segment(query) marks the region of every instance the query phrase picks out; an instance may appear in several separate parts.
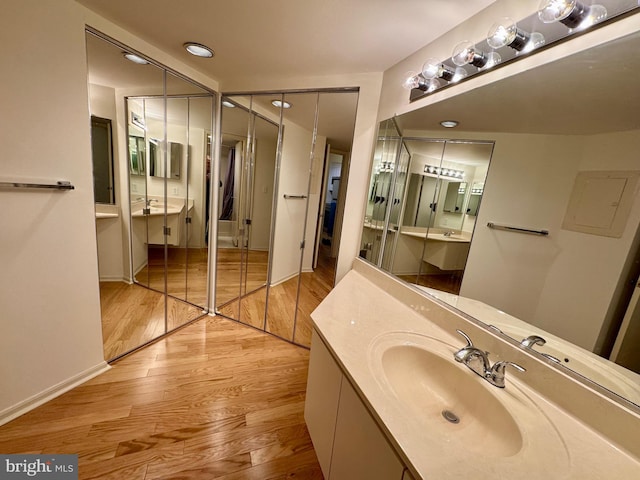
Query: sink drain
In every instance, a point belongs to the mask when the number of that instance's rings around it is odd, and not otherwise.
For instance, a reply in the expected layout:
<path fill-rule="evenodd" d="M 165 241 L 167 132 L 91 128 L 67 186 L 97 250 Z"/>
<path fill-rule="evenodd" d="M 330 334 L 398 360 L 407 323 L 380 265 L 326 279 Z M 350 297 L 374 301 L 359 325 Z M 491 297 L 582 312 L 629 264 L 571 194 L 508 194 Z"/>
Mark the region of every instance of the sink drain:
<path fill-rule="evenodd" d="M 459 417 L 454 413 L 448 410 L 443 410 L 442 412 L 442 416 L 449 422 L 454 424 L 458 424 L 460 421 Z"/>

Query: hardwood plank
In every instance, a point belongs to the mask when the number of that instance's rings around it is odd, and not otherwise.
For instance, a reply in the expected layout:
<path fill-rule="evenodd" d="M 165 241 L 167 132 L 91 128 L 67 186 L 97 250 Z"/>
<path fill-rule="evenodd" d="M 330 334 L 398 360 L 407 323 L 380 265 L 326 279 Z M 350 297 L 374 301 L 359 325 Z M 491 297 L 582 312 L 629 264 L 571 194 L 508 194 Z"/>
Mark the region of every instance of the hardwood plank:
<path fill-rule="evenodd" d="M 0 428 L 0 451 L 7 453 L 75 453 L 79 455 L 79 479 L 196 479 L 205 478 L 246 479 L 322 478 L 303 418 L 309 351 L 223 317 L 205 317 L 164 339 L 115 363 L 111 370 Z"/>

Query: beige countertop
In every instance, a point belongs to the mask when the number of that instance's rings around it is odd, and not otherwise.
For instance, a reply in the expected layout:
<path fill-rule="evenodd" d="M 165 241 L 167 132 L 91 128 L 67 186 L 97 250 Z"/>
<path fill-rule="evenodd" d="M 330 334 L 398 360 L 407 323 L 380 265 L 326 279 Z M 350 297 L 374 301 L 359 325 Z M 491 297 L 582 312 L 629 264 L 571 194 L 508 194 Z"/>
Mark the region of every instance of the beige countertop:
<path fill-rule="evenodd" d="M 548 367 L 535 359 L 530 360 L 515 351 L 513 360 L 528 368 L 526 373 L 508 371 L 506 389 L 493 387 L 462 365 L 453 363 L 466 370 L 472 381 L 486 383 L 490 393 L 505 402 L 519 423 L 523 445 L 508 455 L 482 448 L 483 438 L 431 434 L 410 413 L 401 401 L 389 394 L 380 380 L 374 352 L 381 339 L 406 336 L 409 343 L 415 335 L 436 338 L 451 346 L 451 354 L 466 343 L 454 331 L 460 327 L 473 337 L 480 335 L 479 331 L 465 319 L 394 279 L 385 279 L 386 285 L 376 285 L 371 274 L 372 267 L 356 260 L 355 270 L 351 270 L 312 314 L 315 327 L 391 442 L 406 464 L 418 478 L 443 480 L 465 478 L 500 479 L 590 479 L 625 480 L 640 477 L 640 460 L 636 458 L 535 390 L 524 381 L 527 375 L 540 375 L 545 382 L 554 381 L 559 375 L 545 373 Z M 493 412 L 487 411 L 485 420 L 490 423 Z M 500 357 L 489 355 L 493 363 Z M 594 414 L 607 415 L 606 410 Z"/>

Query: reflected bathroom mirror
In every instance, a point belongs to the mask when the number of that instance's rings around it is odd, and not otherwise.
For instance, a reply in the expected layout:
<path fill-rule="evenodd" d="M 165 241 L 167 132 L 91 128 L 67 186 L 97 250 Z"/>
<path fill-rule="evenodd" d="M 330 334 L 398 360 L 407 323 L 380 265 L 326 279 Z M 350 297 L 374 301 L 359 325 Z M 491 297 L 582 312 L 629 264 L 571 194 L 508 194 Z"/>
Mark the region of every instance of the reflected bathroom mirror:
<path fill-rule="evenodd" d="M 533 345 L 547 363 L 568 368 L 640 406 L 640 319 L 638 277 L 640 273 L 640 197 L 635 194 L 623 232 L 617 237 L 567 229 L 565 219 L 579 172 L 638 172 L 637 154 L 640 147 L 640 93 L 635 80 L 640 73 L 639 34 L 633 34 L 475 89 L 401 115 L 393 119 L 404 137 L 437 138 L 443 134 L 438 122 L 452 117 L 460 122 L 456 130 L 446 130 L 449 138 L 495 142 L 488 175 L 485 179 L 464 177 L 467 187 L 463 231 L 469 231 L 467 221 L 475 226 L 458 296 L 437 287 L 420 287 L 488 325 L 519 342 L 532 334 L 545 338 L 545 345 Z M 395 248 L 393 265 L 384 269 L 415 285 L 416 278 L 403 276 L 395 267 L 401 260 L 410 263 L 420 256 L 417 250 Z M 597 188 L 587 203 L 594 208 L 584 212 L 584 220 L 601 222 L 605 195 Z M 369 254 L 365 233 L 371 224 L 370 215 L 364 221 L 362 253 Z M 385 268 L 378 256 L 360 255 Z M 381 139 L 388 130 L 388 120 L 380 125 Z M 616 89 L 605 87 L 615 78 Z M 394 228 L 382 223 L 378 231 Z M 549 98 L 549 85 L 553 85 L 553 98 Z M 535 235 L 545 229 L 549 235 Z"/>

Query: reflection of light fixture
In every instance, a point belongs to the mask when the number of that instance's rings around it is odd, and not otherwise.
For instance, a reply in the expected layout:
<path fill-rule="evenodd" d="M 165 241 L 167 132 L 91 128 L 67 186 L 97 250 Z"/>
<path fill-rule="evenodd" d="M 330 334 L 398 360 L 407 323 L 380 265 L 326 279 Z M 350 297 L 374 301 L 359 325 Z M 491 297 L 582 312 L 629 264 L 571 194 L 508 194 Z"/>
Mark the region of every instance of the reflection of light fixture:
<path fill-rule="evenodd" d="M 446 81 L 453 83 L 457 82 L 468 75 L 465 69 L 461 67 L 458 67 L 454 69 L 446 65 L 434 58 L 430 58 L 423 64 L 422 75 L 425 79 L 432 79 L 441 78 Z"/>
<path fill-rule="evenodd" d="M 530 51 L 544 43 L 544 37 L 538 32 L 529 33 L 517 27 L 516 23 L 512 19 L 505 17 L 500 22 L 496 22 L 491 28 L 488 33 L 487 42 L 492 48 L 496 49 L 507 46 L 519 52 L 525 51 Z"/>
<path fill-rule="evenodd" d="M 584 5 L 576 0 L 542 0 L 538 10 L 538 17 L 544 23 L 550 23 L 559 22 L 572 29 L 577 28 L 587 28 L 603 20 L 607 17 L 607 11 L 605 7 L 596 4 L 589 6 Z"/>
<path fill-rule="evenodd" d="M 282 108 L 287 109 L 291 108 L 292 106 L 293 105 L 288 102 L 279 100 L 272 100 L 272 105 L 278 108 Z"/>
<path fill-rule="evenodd" d="M 429 174 L 440 176 L 444 176 L 452 178 L 463 178 L 465 174 L 464 171 L 447 168 L 442 168 L 431 165 L 426 165 L 422 168 L 424 173 Z"/>
<path fill-rule="evenodd" d="M 458 125 L 458 121 L 452 120 L 447 120 L 439 122 L 441 125 L 446 128 L 453 128 L 457 126 Z"/>
<path fill-rule="evenodd" d="M 131 122 L 133 125 L 138 127 L 142 129 L 142 130 L 146 130 L 145 122 L 143 118 L 143 117 L 133 112 L 131 112 Z"/>
<path fill-rule="evenodd" d="M 223 106 L 230 108 L 235 108 L 235 104 L 227 100 L 223 100 L 222 103 Z"/>
<path fill-rule="evenodd" d="M 123 56 L 127 59 L 137 64 L 144 65 L 144 64 L 148 64 L 149 62 L 143 58 L 135 54 L 127 52 L 123 52 Z"/>
<path fill-rule="evenodd" d="M 183 45 L 188 52 L 195 56 L 206 58 L 210 58 L 214 56 L 213 50 L 206 46 L 198 43 L 191 42 L 187 42 Z"/>

